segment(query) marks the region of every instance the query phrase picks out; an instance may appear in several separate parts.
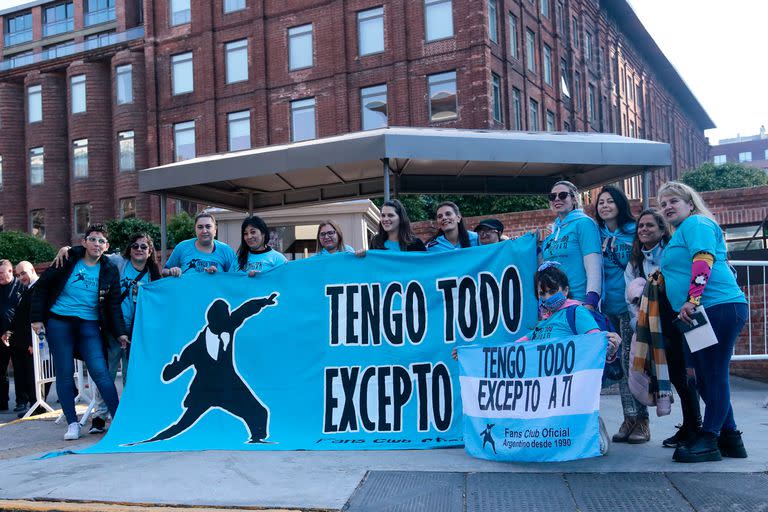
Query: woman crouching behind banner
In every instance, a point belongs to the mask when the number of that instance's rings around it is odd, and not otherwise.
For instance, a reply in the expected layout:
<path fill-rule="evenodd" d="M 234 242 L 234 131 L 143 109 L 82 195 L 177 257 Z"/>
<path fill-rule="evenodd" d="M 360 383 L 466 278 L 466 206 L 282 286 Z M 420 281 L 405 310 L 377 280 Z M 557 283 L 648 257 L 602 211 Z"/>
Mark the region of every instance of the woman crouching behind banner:
<path fill-rule="evenodd" d="M 243 220 L 241 227 L 241 242 L 237 252 L 237 263 L 230 268 L 230 272 L 246 273 L 250 278 L 259 273 L 265 272 L 286 263 L 287 259 L 284 255 L 269 246 L 270 232 L 264 220 L 257 216 L 251 216 Z"/>
<path fill-rule="evenodd" d="M 327 220 L 318 225 L 317 238 L 317 244 L 316 255 L 321 256 L 342 253 L 355 253 L 354 248 L 344 243 L 343 234 L 339 225 L 335 221 Z"/>

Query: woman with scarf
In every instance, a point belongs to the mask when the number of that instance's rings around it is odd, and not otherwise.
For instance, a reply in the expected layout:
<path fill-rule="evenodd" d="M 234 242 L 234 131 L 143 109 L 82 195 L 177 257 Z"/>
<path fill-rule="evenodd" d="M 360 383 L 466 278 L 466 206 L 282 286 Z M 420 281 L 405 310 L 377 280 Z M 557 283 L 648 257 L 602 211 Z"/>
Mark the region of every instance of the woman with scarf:
<path fill-rule="evenodd" d="M 677 315 L 672 309 L 664 293 L 659 296 L 660 317 L 670 381 L 675 388 L 680 398 L 683 420 L 676 433 L 661 442 L 664 447 L 677 448 L 693 438 L 701 425 L 701 417 L 699 397 L 695 384 L 695 375 L 686 368 L 683 347 L 684 340 L 681 334 L 671 323 Z M 658 271 L 663 251 L 671 237 L 667 223 L 659 212 L 648 208 L 639 214 L 637 225 L 637 232 L 633 244 L 629 263 L 625 270 L 625 283 L 628 289 L 633 281 L 638 280 L 644 285 L 649 276 Z M 634 329 L 639 301 L 639 296 L 637 304 L 628 304 Z"/>
<path fill-rule="evenodd" d="M 582 303 L 593 310 L 597 310 L 602 290 L 603 266 L 599 231 L 595 221 L 583 212 L 580 197 L 574 184 L 567 181 L 559 181 L 553 187 L 549 196 L 550 207 L 557 215 L 550 234 L 542 243 L 542 252 L 543 260 L 559 262 L 563 272 L 569 277 L 571 298 Z"/>
<path fill-rule="evenodd" d="M 615 442 L 637 444 L 648 442 L 650 438 L 649 421 L 647 408 L 632 395 L 628 385 L 629 355 L 633 331 L 630 322 L 630 316 L 625 298 L 625 289 L 624 272 L 628 263 L 636 230 L 636 224 L 632 216 L 630 205 L 624 193 L 614 187 L 606 186 L 598 193 L 595 214 L 601 237 L 604 275 L 604 295 L 601 305 L 601 310 L 621 333 L 622 341 L 621 363 L 623 375 L 619 382 L 619 386 L 624 418 L 618 432 L 611 438 Z"/>

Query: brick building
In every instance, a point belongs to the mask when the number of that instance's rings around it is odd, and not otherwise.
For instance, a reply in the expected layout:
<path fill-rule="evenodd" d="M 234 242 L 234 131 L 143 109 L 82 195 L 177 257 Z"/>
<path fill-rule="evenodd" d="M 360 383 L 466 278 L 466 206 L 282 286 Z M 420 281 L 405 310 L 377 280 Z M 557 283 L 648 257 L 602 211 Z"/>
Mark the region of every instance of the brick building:
<path fill-rule="evenodd" d="M 652 186 L 708 159 L 708 144 L 702 132 L 713 123 L 624 0 L 104 0 L 34 1 L 0 12 L 4 32 L 0 70 L 0 152 L 2 172 L 0 195 L 0 227 L 37 233 L 57 245 L 77 236 L 88 222 L 135 215 L 157 219 L 158 200 L 137 193 L 136 170 L 201 155 L 338 134 L 385 125 L 527 130 L 601 131 L 670 142 L 674 164 L 653 177 Z M 639 180 L 630 180 L 627 192 L 637 197 Z M 195 208 L 178 201 L 175 208 Z"/>
<path fill-rule="evenodd" d="M 718 144 L 711 146 L 709 152 L 711 161 L 716 164 L 720 164 L 728 162 L 737 162 L 767 170 L 768 172 L 768 135 L 766 132 L 765 126 L 761 126 L 759 134 L 748 136 L 739 136 L 735 138 L 720 140 Z"/>

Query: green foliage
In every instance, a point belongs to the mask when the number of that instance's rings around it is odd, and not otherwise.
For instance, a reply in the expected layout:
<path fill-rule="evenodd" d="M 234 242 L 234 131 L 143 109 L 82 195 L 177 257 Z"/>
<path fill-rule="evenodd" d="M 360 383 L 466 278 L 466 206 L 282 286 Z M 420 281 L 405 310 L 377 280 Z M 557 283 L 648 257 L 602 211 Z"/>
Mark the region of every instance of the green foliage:
<path fill-rule="evenodd" d="M 0 232 L 0 259 L 8 259 L 14 264 L 24 260 L 29 261 L 34 264 L 52 261 L 56 254 L 56 249 L 53 245 L 46 241 L 25 233 L 13 231 Z"/>
<path fill-rule="evenodd" d="M 109 234 L 110 252 L 117 253 L 122 253 L 125 249 L 132 234 L 139 232 L 147 233 L 152 239 L 156 247 L 160 246 L 160 227 L 148 221 L 136 218 L 129 218 L 121 220 L 112 220 L 107 223 L 107 227 Z"/>
<path fill-rule="evenodd" d="M 716 190 L 768 185 L 768 174 L 763 170 L 738 163 L 726 163 L 718 165 L 708 162 L 695 169 L 685 172 L 680 180 L 700 192 Z"/>
<path fill-rule="evenodd" d="M 169 248 L 173 248 L 177 244 L 187 239 L 193 238 L 195 237 L 194 224 L 194 220 L 190 215 L 185 212 L 183 212 L 174 216 L 169 220 L 167 229 L 168 231 L 168 240 Z"/>
<path fill-rule="evenodd" d="M 483 196 L 475 195 L 403 195 L 398 198 L 405 206 L 411 221 L 434 220 L 437 205 L 444 201 L 451 201 L 457 204 L 463 216 L 467 217 L 478 216 L 489 216 L 502 213 L 533 210 L 547 208 L 549 202 L 542 196 L 501 196 L 487 195 Z M 372 201 L 379 207 L 383 204 L 383 199 L 379 198 Z"/>

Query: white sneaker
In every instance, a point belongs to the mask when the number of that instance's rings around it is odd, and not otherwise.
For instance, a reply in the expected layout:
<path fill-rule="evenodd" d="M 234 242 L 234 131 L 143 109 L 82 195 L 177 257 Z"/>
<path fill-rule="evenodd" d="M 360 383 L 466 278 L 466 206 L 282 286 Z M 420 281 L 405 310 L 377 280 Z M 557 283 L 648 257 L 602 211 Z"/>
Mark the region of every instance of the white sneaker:
<path fill-rule="evenodd" d="M 80 438 L 80 424 L 77 422 L 73 422 L 68 425 L 68 429 L 64 436 L 64 440 L 76 440 Z"/>
<path fill-rule="evenodd" d="M 611 440 L 608 434 L 607 429 L 601 417 L 599 417 L 599 439 L 600 451 L 601 455 L 607 454 L 611 445 Z"/>

